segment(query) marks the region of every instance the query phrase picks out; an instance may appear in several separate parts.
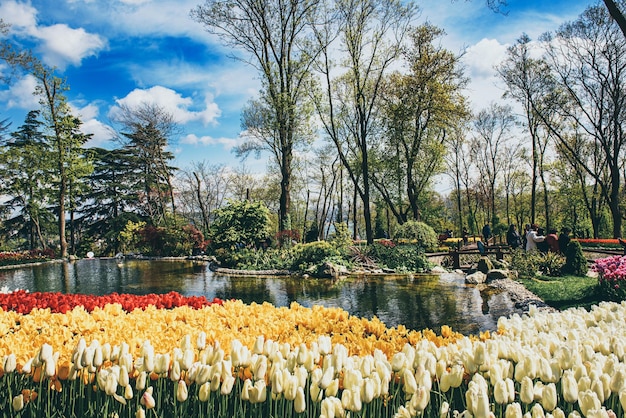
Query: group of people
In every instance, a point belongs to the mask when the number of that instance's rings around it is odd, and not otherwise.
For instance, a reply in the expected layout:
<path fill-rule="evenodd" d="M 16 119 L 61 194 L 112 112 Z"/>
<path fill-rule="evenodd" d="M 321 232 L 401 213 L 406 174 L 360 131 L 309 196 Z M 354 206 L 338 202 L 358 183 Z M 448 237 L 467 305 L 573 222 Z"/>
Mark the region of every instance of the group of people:
<path fill-rule="evenodd" d="M 550 228 L 546 234 L 544 229 L 535 224 L 526 224 L 524 232 L 522 236 L 518 231 L 516 225 L 511 224 L 507 232 L 507 244 L 513 249 L 521 248 L 527 251 L 551 252 L 560 253 L 564 252 L 570 240 L 569 234 L 570 230 L 564 227 L 559 235 L 557 235 L 557 229 Z"/>

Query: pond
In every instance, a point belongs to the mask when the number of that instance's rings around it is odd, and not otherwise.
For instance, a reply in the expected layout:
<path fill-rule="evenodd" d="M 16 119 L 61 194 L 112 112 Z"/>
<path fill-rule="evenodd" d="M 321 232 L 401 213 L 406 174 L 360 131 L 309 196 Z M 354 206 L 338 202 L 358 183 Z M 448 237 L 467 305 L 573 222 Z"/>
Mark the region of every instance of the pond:
<path fill-rule="evenodd" d="M 0 270 L 0 287 L 42 292 L 55 292 L 102 295 L 114 292 L 138 294 L 178 292 L 186 296 L 203 295 L 209 298 L 240 299 L 246 303 L 260 303 L 267 302 L 279 307 L 296 302 L 305 307 L 316 305 L 341 308 L 353 315 L 369 319 L 376 316 L 389 327 L 403 325 L 410 329 L 419 330 L 427 328 L 439 333 L 442 325 L 449 325 L 454 330 L 467 335 L 496 329 L 498 317 L 513 314 L 515 308 L 507 293 L 490 290 L 480 290 L 474 286 L 465 284 L 463 276 L 455 273 L 446 273 L 438 275 L 350 277 L 340 280 L 281 277 L 230 276 L 213 273 L 206 264 L 191 261 L 147 260 L 84 259 L 75 262 L 51 263 Z"/>

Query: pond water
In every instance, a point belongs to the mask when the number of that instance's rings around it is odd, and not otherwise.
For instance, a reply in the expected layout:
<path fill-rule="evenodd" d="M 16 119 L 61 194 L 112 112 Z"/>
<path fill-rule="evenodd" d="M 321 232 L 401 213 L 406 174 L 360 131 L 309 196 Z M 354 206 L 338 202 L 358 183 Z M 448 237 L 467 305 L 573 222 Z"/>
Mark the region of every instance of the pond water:
<path fill-rule="evenodd" d="M 465 284 L 463 276 L 453 273 L 434 275 L 417 275 L 413 278 L 402 276 L 381 276 L 351 277 L 344 280 L 288 278 L 283 277 L 233 276 L 217 274 L 209 270 L 206 264 L 190 261 L 150 260 L 83 259 L 75 262 L 49 263 L 12 269 L 0 270 L 0 285 L 11 289 L 26 289 L 30 291 L 105 295 L 113 292 L 138 294 L 178 292 L 186 296 L 203 295 L 209 298 L 240 299 L 247 303 L 269 302 L 276 306 L 289 306 L 293 301 L 307 307 L 315 305 L 341 308 L 353 315 L 370 319 L 375 316 L 391 327 L 402 325 L 415 330 L 429 328 L 438 333 L 442 325 L 450 325 L 453 329 L 466 335 L 496 329 L 498 317 L 513 314 L 515 308 L 507 293 L 484 290 Z"/>

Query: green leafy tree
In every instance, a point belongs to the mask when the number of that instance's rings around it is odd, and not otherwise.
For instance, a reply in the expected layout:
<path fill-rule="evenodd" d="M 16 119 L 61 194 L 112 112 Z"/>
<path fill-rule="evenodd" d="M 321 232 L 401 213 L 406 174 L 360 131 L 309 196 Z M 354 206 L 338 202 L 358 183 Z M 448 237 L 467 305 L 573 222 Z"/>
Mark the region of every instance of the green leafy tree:
<path fill-rule="evenodd" d="M 255 245 L 266 240 L 271 236 L 270 221 L 270 213 L 266 206 L 261 202 L 239 201 L 230 200 L 225 207 L 220 208 L 215 211 L 215 218 L 211 226 L 211 238 L 214 248 L 229 248 L 231 249 Z"/>
<path fill-rule="evenodd" d="M 93 165 L 93 171 L 88 178 L 89 184 L 89 192 L 80 209 L 80 214 L 84 221 L 86 234 L 103 243 L 99 249 L 101 254 L 116 254 L 122 251 L 120 233 L 126 226 L 128 221 L 138 222 L 140 218 L 137 213 L 139 194 L 141 190 L 139 167 L 135 164 L 136 159 L 129 148 L 122 148 L 110 150 L 101 148 L 90 148 L 88 151 L 90 160 Z"/>
<path fill-rule="evenodd" d="M 3 186 L 3 194 L 8 197 L 2 206 L 9 216 L 4 223 L 3 228 L 7 235 L 13 231 L 18 231 L 18 235 L 26 239 L 28 249 L 46 248 L 45 227 L 54 216 L 49 209 L 48 196 L 50 185 L 48 173 L 51 168 L 49 154 L 41 129 L 43 123 L 38 119 L 39 111 L 32 111 L 27 114 L 24 124 L 4 142 L 0 151 L 0 158 L 1 174 L 4 179 Z"/>
<path fill-rule="evenodd" d="M 385 143 L 379 153 L 373 153 L 378 161 L 379 172 L 372 170 L 372 181 L 397 219 L 400 224 L 408 219 L 421 220 L 419 200 L 432 183 L 432 179 L 444 169 L 445 142 L 448 132 L 461 122 L 469 118 L 469 111 L 461 92 L 467 81 L 463 73 L 458 56 L 436 44 L 437 39 L 443 36 L 444 30 L 427 24 L 419 27 L 410 33 L 411 45 L 403 53 L 408 72 L 396 72 L 387 77 L 384 87 L 384 106 L 382 110 L 385 116 L 387 134 Z"/>
<path fill-rule="evenodd" d="M 122 105 L 114 114 L 113 118 L 115 122 L 121 126 L 120 140 L 125 148 L 136 159 L 133 163 L 138 169 L 141 187 L 138 204 L 139 215 L 148 218 L 153 225 L 164 225 L 169 221 L 177 221 L 174 194 L 173 178 L 177 168 L 170 165 L 175 156 L 167 149 L 171 138 L 181 130 L 175 121 L 173 115 L 157 104 L 143 103 L 134 107 Z"/>

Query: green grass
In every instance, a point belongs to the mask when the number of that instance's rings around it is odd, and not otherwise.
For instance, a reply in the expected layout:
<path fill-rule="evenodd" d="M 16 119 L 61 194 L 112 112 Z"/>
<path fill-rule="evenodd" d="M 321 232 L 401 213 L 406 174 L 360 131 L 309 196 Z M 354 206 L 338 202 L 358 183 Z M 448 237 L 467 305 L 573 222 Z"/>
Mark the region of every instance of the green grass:
<path fill-rule="evenodd" d="M 589 309 L 589 307 L 602 301 L 598 292 L 598 278 L 573 276 L 552 277 L 544 276 L 534 278 L 522 278 L 518 279 L 526 288 L 537 295 L 547 304 L 557 309 L 562 310 L 572 307 L 583 307 Z"/>

